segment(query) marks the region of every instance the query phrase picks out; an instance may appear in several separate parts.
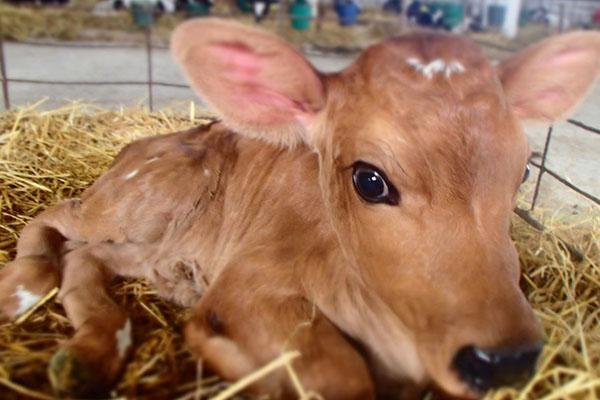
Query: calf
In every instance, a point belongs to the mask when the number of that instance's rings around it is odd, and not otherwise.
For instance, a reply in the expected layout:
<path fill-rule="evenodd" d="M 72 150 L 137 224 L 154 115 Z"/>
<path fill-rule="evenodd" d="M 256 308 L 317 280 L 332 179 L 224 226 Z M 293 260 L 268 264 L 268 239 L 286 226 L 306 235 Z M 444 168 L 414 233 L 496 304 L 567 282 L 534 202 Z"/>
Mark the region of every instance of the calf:
<path fill-rule="evenodd" d="M 493 67 L 469 39 L 419 32 L 385 41 L 366 50 L 353 65 L 341 72 L 327 75 L 316 72 L 300 54 L 274 35 L 230 22 L 207 19 L 183 23 L 174 34 L 171 48 L 193 87 L 221 114 L 221 123 L 134 142 L 124 149 L 107 172 L 77 200 L 65 201 L 44 211 L 23 229 L 14 261 L 0 271 L 0 318 L 14 319 L 53 287 L 61 284 L 60 297 L 76 333 L 53 357 L 48 372 L 53 385 L 60 394 L 85 395 L 109 387 L 121 370 L 131 344 L 131 324 L 125 312 L 111 300 L 106 287 L 115 275 L 148 278 L 162 296 L 194 309 L 184 332 L 190 351 L 225 379 L 233 381 L 264 365 L 286 349 L 296 349 L 303 355 L 293 363 L 303 385 L 329 399 L 369 399 L 395 392 L 412 399 L 431 384 L 454 396 L 477 397 L 490 388 L 517 382 L 531 373 L 541 348 L 540 328 L 519 286 L 519 259 L 509 236 L 509 220 L 530 153 L 519 119 L 552 120 L 563 116 L 581 99 L 599 73 L 600 34 L 579 32 L 551 38 Z M 249 390 L 279 398 L 294 397 L 294 390 L 284 371 L 262 379 Z"/>

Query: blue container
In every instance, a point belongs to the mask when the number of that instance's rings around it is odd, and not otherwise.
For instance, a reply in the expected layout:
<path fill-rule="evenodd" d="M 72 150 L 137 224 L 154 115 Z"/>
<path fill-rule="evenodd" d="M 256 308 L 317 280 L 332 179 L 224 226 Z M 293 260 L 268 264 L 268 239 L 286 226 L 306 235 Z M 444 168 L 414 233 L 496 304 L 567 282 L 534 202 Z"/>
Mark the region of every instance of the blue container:
<path fill-rule="evenodd" d="M 360 9 L 356 3 L 351 1 L 349 2 L 340 2 L 336 4 L 336 10 L 338 14 L 340 24 L 344 26 L 350 26 L 356 24 L 358 17 L 360 13 Z"/>
<path fill-rule="evenodd" d="M 490 5 L 488 8 L 488 26 L 498 28 L 502 27 L 504 23 L 506 11 L 506 7 L 499 5 Z"/>
<path fill-rule="evenodd" d="M 523 27 L 526 26 L 529 21 L 529 13 L 527 10 L 523 10 L 520 12 L 519 19 L 519 27 Z"/>
<path fill-rule="evenodd" d="M 388 0 L 384 3 L 383 8 L 383 10 L 387 12 L 391 12 L 397 14 L 401 14 L 402 10 L 402 5 L 400 0 Z"/>

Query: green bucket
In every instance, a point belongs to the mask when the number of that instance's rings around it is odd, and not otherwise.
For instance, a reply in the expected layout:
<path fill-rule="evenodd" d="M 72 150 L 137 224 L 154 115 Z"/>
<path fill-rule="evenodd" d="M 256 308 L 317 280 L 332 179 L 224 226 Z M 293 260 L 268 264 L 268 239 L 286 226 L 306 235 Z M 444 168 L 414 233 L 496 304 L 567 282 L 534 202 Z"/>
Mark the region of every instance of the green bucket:
<path fill-rule="evenodd" d="M 206 4 L 202 4 L 194 2 L 189 2 L 186 7 L 186 12 L 189 17 L 194 17 L 205 16 L 210 14 L 210 7 Z"/>
<path fill-rule="evenodd" d="M 464 6 L 458 3 L 444 2 L 432 2 L 430 5 L 432 12 L 439 10 L 443 11 L 443 19 L 444 23 L 448 28 L 452 29 L 456 27 L 463 21 L 465 13 Z"/>
<path fill-rule="evenodd" d="M 462 23 L 465 15 L 465 10 L 463 4 L 453 3 L 446 3 L 444 6 L 444 22 L 450 29 L 454 29 Z"/>
<path fill-rule="evenodd" d="M 247 0 L 237 0 L 236 2 L 239 9 L 244 13 L 252 13 L 253 11 L 253 7 L 251 1 Z"/>
<path fill-rule="evenodd" d="M 131 5 L 131 12 L 133 19 L 134 23 L 139 27 L 143 28 L 147 28 L 154 24 L 154 6 L 148 2 L 133 2 Z"/>
<path fill-rule="evenodd" d="M 310 28 L 312 16 L 312 10 L 310 5 L 304 0 L 298 0 L 291 6 L 290 11 L 292 27 L 297 30 L 306 30 Z"/>
<path fill-rule="evenodd" d="M 431 12 L 433 13 L 438 10 L 440 10 L 444 11 L 444 3 L 442 2 L 436 1 L 438 2 L 431 2 L 429 5 Z"/>

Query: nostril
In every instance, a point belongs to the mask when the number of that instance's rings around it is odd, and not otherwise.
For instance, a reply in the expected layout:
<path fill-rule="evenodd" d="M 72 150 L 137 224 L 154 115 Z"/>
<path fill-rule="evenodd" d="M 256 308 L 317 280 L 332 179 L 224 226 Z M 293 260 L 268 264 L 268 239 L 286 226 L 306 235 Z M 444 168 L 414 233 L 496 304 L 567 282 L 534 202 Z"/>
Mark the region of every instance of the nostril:
<path fill-rule="evenodd" d="M 461 348 L 454 358 L 453 365 L 462 380 L 474 389 L 483 392 L 496 387 L 514 384 L 530 377 L 535 368 L 536 362 L 542 348 L 541 342 L 533 345 L 511 348 L 484 349 L 473 346 L 468 346 Z"/>
<path fill-rule="evenodd" d="M 453 366 L 459 374 L 460 378 L 472 388 L 482 392 L 487 391 L 490 387 L 489 383 L 493 375 L 492 369 L 494 364 L 487 353 L 473 346 L 467 346 L 460 349 L 454 358 L 453 362 Z"/>

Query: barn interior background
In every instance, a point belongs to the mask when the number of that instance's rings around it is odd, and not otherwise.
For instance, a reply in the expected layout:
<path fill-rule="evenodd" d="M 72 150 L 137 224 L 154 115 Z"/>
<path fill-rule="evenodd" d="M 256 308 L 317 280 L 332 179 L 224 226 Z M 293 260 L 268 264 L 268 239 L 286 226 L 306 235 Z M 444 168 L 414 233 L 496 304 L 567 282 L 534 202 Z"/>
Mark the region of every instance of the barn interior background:
<path fill-rule="evenodd" d="M 0 265 L 13 258 L 20 228 L 43 208 L 59 199 L 74 197 L 93 182 L 123 145 L 138 137 L 175 131 L 208 121 L 212 117 L 188 87 L 167 51 L 168 37 L 174 25 L 187 18 L 215 15 L 261 26 L 275 32 L 300 48 L 321 71 L 337 71 L 350 64 L 360 50 L 383 38 L 425 25 L 471 36 L 496 61 L 507 57 L 525 46 L 551 34 L 574 29 L 600 29 L 600 0 L 369 0 L 327 1 L 305 0 L 271 1 L 268 15 L 253 15 L 253 3 L 246 0 L 105 0 L 41 0 L 36 2 L 0 2 L 0 71 L 3 111 L 0 115 Z M 505 389 L 487 396 L 496 399 L 596 399 L 600 397 L 600 177 L 600 84 L 569 120 L 549 126 L 531 126 L 526 129 L 532 145 L 532 177 L 523 188 L 512 231 L 524 266 L 523 286 L 544 325 L 548 343 L 537 376 L 521 390 Z M 118 397 L 189 398 L 233 395 L 234 389 L 213 377 L 196 378 L 194 363 L 181 344 L 180 325 L 186 312 L 162 301 L 141 281 L 120 281 L 114 287 L 116 299 L 133 313 L 137 352 L 113 394 Z M 58 345 L 71 331 L 59 303 L 50 297 L 17 324 L 0 325 L 0 398 L 53 398 L 44 368 Z M 286 364 L 285 357 L 275 367 Z"/>

